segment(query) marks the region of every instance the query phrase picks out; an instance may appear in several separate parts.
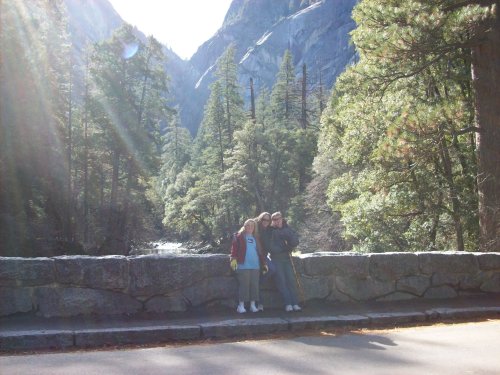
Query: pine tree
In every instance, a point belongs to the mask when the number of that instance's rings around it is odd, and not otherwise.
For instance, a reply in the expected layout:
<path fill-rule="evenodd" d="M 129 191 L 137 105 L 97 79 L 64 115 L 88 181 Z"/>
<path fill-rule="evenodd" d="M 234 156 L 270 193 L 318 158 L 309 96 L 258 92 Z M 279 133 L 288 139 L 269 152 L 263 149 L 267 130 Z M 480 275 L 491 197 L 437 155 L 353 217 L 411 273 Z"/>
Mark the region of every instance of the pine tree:
<path fill-rule="evenodd" d="M 398 7 L 376 5 L 367 1 L 360 4 L 355 13 L 356 18 L 360 25 L 354 34 L 354 40 L 360 51 L 360 62 L 341 76 L 337 82 L 328 115 L 324 118 L 318 159 L 330 158 L 334 160 L 336 170 L 330 174 L 328 197 L 332 210 L 341 214 L 347 240 L 353 242 L 355 248 L 363 251 L 418 250 L 448 247 L 451 239 L 455 241 L 455 249 L 474 249 L 477 243 L 477 226 L 473 224 L 476 217 L 474 183 L 475 160 L 470 139 L 458 130 L 466 127 L 472 117 L 473 107 L 468 75 L 467 51 L 455 48 L 446 58 L 427 55 L 418 59 L 405 49 L 408 33 L 417 38 L 423 30 L 417 28 L 415 22 L 428 22 L 434 25 L 436 19 L 415 8 L 416 2 L 402 4 Z M 380 25 L 388 26 L 379 30 Z M 418 65 L 420 69 L 412 71 Z M 318 173 L 325 173 L 318 168 Z"/>
<path fill-rule="evenodd" d="M 13 255 L 32 254 L 42 244 L 34 245 L 34 241 L 53 239 L 66 240 L 69 233 L 65 224 L 70 198 L 66 189 L 68 181 L 66 150 L 67 142 L 66 133 L 68 101 L 69 50 L 63 1 L 38 1 L 30 2 L 0 2 L 0 43 L 2 50 L 0 69 L 1 92 L 0 131 L 0 209 L 2 213 L 0 225 L 0 242 L 5 252 Z"/>
<path fill-rule="evenodd" d="M 241 127 L 244 116 L 243 109 L 243 100 L 241 96 L 241 89 L 238 81 L 237 66 L 235 60 L 236 49 L 234 45 L 230 45 L 221 57 L 217 63 L 217 69 L 215 73 L 215 76 L 221 87 L 224 104 L 225 128 L 227 133 L 229 146 L 232 147 L 234 143 L 233 140 L 233 133 Z"/>
<path fill-rule="evenodd" d="M 442 64 L 449 64 L 451 68 L 462 59 L 470 68 L 471 75 L 468 79 L 474 90 L 474 118 L 475 126 L 469 123 L 463 128 L 456 128 L 455 135 L 461 135 L 471 131 L 475 132 L 478 165 L 477 186 L 479 193 L 480 246 L 485 251 L 496 250 L 500 236 L 500 199 L 497 193 L 500 189 L 500 166 L 498 152 L 498 145 L 500 141 L 499 109 L 500 85 L 498 81 L 500 65 L 500 51 L 497 47 L 500 43 L 500 21 L 498 1 L 436 1 L 364 1 L 355 9 L 354 17 L 359 26 L 352 36 L 363 59 L 373 67 L 376 63 L 380 68 L 367 71 L 367 77 L 380 85 L 384 90 L 396 81 L 418 75 Z"/>
<path fill-rule="evenodd" d="M 112 39 L 97 45 L 92 59 L 93 101 L 98 105 L 93 114 L 93 122 L 97 124 L 105 142 L 105 148 L 109 152 L 106 160 L 110 160 L 111 180 L 109 191 L 106 238 L 102 252 L 115 251 L 126 254 L 131 241 L 139 237 L 151 214 L 151 204 L 148 200 L 147 189 L 153 189 L 147 181 L 159 172 L 161 150 L 160 131 L 161 120 L 165 118 L 167 109 L 164 96 L 166 92 L 166 76 L 163 69 L 164 57 L 161 45 L 151 37 L 145 45 L 134 35 L 133 28 L 128 24 L 114 32 Z M 138 225 L 137 220 L 143 221 Z"/>
<path fill-rule="evenodd" d="M 181 190 L 171 183 L 167 188 L 166 193 L 165 224 L 180 231 L 184 231 L 189 227 L 190 235 L 195 236 L 199 235 L 205 240 L 215 243 L 227 233 L 233 230 L 234 222 L 239 220 L 239 215 L 232 202 L 236 198 L 227 194 L 228 184 L 232 185 L 233 181 L 226 176 L 233 167 L 234 162 L 233 153 L 235 145 L 235 132 L 242 128 L 244 119 L 243 103 L 237 78 L 237 67 L 234 60 L 235 48 L 231 45 L 217 63 L 216 75 L 217 79 L 210 87 L 211 92 L 205 108 L 204 117 L 193 146 L 194 156 L 181 174 L 184 182 Z M 174 218 L 174 211 L 178 216 Z"/>
<path fill-rule="evenodd" d="M 293 57 L 290 51 L 286 50 L 284 54 L 280 68 L 276 78 L 276 82 L 271 93 L 271 109 L 274 121 L 280 125 L 290 129 L 297 127 L 300 119 L 301 113 L 300 93 L 297 87 L 295 70 L 293 63 Z"/>

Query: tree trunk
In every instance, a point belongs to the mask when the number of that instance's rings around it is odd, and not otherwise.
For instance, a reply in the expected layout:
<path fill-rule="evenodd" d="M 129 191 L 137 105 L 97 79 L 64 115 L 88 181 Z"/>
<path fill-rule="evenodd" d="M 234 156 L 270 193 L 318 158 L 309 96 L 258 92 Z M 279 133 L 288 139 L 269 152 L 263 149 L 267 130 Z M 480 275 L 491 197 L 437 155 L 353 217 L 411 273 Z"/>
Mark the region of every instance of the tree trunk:
<path fill-rule="evenodd" d="M 253 78 L 250 78 L 250 84 L 251 106 L 251 118 L 254 123 L 255 123 L 256 119 L 255 100 L 254 89 Z"/>
<path fill-rule="evenodd" d="M 303 64 L 302 69 L 302 73 L 303 73 L 302 77 L 301 98 L 301 117 L 300 121 L 302 129 L 306 129 L 307 127 L 307 77 L 306 64 Z"/>
<path fill-rule="evenodd" d="M 71 178 L 72 170 L 72 146 L 73 141 L 72 128 L 72 108 L 73 104 L 72 101 L 73 71 L 71 58 L 70 57 L 69 83 L 68 106 L 68 121 L 67 128 L 68 132 L 67 137 L 67 166 L 68 170 L 67 183 L 67 189 L 66 208 L 64 224 L 64 234 L 67 241 L 73 241 L 72 226 L 71 224 L 72 220 L 72 211 L 73 207 L 72 192 L 72 176 Z"/>
<path fill-rule="evenodd" d="M 321 117 L 322 114 L 325 108 L 324 100 L 323 95 L 322 73 L 322 72 L 320 68 L 319 71 L 319 112 L 320 110 L 319 116 Z"/>
<path fill-rule="evenodd" d="M 264 204 L 262 199 L 262 195 L 260 187 L 258 168 L 259 161 L 257 147 L 257 142 L 255 138 L 252 143 L 252 157 L 255 162 L 252 166 L 251 179 L 254 183 L 254 192 L 256 208 L 258 212 L 256 214 L 264 211 Z M 251 119 L 255 126 L 256 121 L 256 117 L 255 100 L 253 78 L 250 78 L 250 82 L 251 112 Z M 257 131 L 254 126 L 253 130 Z"/>
<path fill-rule="evenodd" d="M 110 198 L 108 217 L 108 221 L 106 237 L 111 239 L 115 238 L 117 230 L 118 208 L 118 189 L 119 175 L 120 153 L 118 150 L 115 150 L 112 157 L 112 176 Z"/>
<path fill-rule="evenodd" d="M 132 227 L 129 225 L 131 216 L 130 209 L 130 203 L 132 200 L 131 194 L 133 186 L 133 182 L 135 177 L 135 168 L 133 156 L 129 156 L 127 162 L 126 166 L 127 176 L 126 189 L 124 198 L 123 207 L 121 226 L 119 229 L 119 233 L 124 236 L 127 240 L 131 238 Z"/>
<path fill-rule="evenodd" d="M 476 126 L 480 129 L 476 139 L 478 170 L 477 180 L 479 199 L 480 247 L 481 251 L 500 251 L 500 22 L 499 15 L 500 1 L 496 1 L 496 6 L 493 6 L 495 17 L 490 29 L 480 43 L 472 49 L 472 79 L 475 92 L 475 104 Z"/>
<path fill-rule="evenodd" d="M 227 71 L 226 74 L 225 91 L 226 111 L 226 115 L 227 125 L 229 144 L 232 150 L 233 146 L 233 134 L 231 114 L 230 95 L 229 84 L 229 80 L 227 77 Z"/>
<path fill-rule="evenodd" d="M 460 216 L 461 206 L 453 176 L 451 161 L 448 148 L 444 135 L 443 126 L 440 125 L 439 150 L 443 166 L 443 172 L 449 188 L 452 205 L 452 216 L 454 223 L 456 235 L 457 247 L 457 251 L 464 251 L 463 228 L 461 221 L 461 214 Z"/>
<path fill-rule="evenodd" d="M 84 115 L 83 117 L 84 127 L 84 158 L 83 162 L 84 170 L 84 199 L 83 206 L 84 210 L 83 215 L 83 234 L 84 244 L 89 244 L 89 178 L 88 174 L 89 164 L 89 151 L 88 128 L 89 120 L 88 122 L 89 106 L 89 63 L 88 52 L 86 55 L 85 83 Z"/>
<path fill-rule="evenodd" d="M 276 193 L 276 189 L 278 181 L 278 177 L 281 166 L 281 158 L 282 154 L 278 152 L 277 156 L 277 160 L 275 162 L 275 168 L 274 168 L 271 180 L 272 180 L 272 184 L 270 194 L 271 199 L 270 200 L 270 207 L 274 207 L 276 203 L 275 201 Z"/>

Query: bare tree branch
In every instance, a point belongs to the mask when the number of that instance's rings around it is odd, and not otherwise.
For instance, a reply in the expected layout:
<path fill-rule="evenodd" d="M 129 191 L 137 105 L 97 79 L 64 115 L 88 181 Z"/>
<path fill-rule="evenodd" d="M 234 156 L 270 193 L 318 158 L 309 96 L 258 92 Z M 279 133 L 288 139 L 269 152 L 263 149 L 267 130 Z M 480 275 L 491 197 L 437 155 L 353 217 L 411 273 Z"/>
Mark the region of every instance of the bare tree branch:
<path fill-rule="evenodd" d="M 466 128 L 464 128 L 454 132 L 455 135 L 460 135 L 465 134 L 471 132 L 484 133 L 484 130 L 480 128 L 474 126 L 470 126 Z"/>
<path fill-rule="evenodd" d="M 493 0 L 466 0 L 461 2 L 447 6 L 442 9 L 445 12 L 450 12 L 470 5 L 491 6 L 497 1 Z"/>

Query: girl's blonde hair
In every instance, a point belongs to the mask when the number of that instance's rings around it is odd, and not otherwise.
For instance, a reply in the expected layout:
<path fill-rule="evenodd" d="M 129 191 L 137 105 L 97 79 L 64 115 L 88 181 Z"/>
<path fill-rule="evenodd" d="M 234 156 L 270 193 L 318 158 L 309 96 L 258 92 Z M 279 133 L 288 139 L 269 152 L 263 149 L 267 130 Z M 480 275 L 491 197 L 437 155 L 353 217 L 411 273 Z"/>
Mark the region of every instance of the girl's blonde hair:
<path fill-rule="evenodd" d="M 242 233 L 246 230 L 244 229 L 251 224 L 253 224 L 254 230 L 253 228 L 252 234 L 256 233 L 255 232 L 255 229 L 257 225 L 256 226 L 256 221 L 253 219 L 247 219 L 244 223 L 243 225 L 238 232 L 239 233 L 241 234 Z"/>

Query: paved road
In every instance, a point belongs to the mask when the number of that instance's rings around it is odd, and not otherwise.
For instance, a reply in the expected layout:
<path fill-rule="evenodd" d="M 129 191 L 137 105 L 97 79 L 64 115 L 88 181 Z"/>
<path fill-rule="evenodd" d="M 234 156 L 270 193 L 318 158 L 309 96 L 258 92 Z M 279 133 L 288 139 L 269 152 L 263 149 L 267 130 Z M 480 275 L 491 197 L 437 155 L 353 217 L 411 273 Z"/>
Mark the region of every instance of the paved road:
<path fill-rule="evenodd" d="M 381 331 L 368 331 L 338 336 L 325 334 L 281 340 L 269 340 L 127 350 L 79 352 L 51 354 L 0 356 L 0 375 L 21 374 L 108 375 L 121 374 L 218 374 L 239 374 L 277 375 L 286 374 L 342 374 L 353 375 L 368 374 L 372 375 L 383 374 L 413 375 L 432 374 L 446 375 L 469 374 L 500 374 L 500 320 L 491 320 L 486 322 L 428 326 Z"/>

